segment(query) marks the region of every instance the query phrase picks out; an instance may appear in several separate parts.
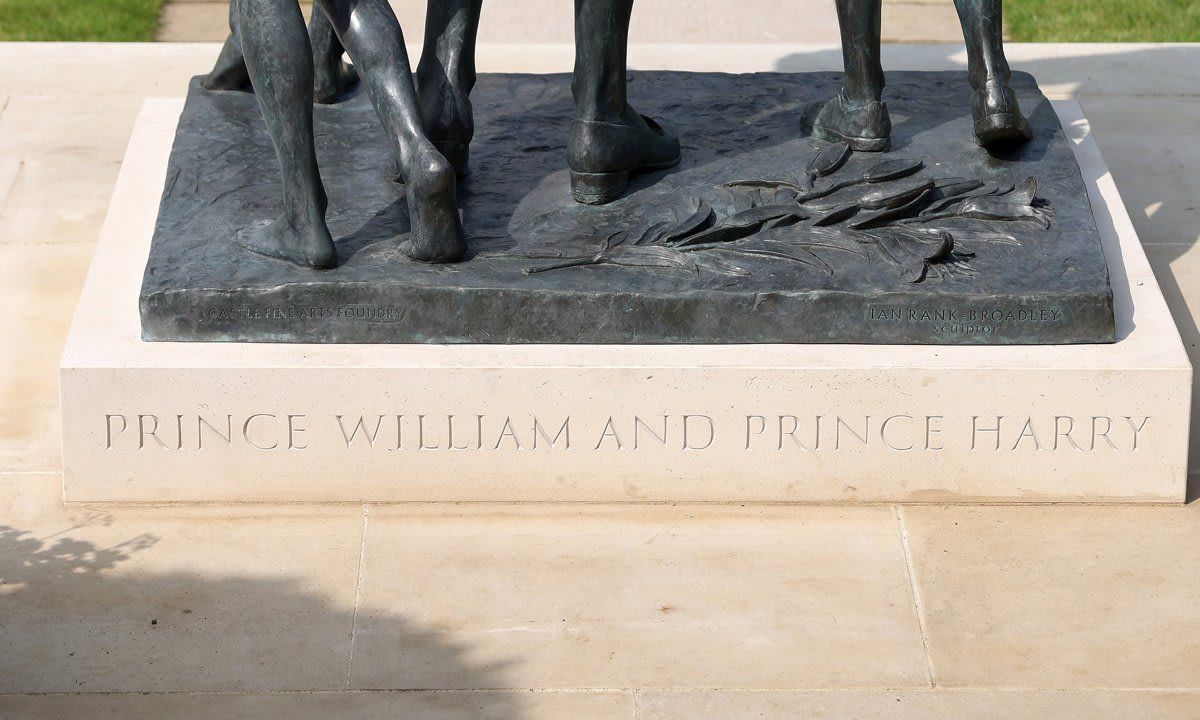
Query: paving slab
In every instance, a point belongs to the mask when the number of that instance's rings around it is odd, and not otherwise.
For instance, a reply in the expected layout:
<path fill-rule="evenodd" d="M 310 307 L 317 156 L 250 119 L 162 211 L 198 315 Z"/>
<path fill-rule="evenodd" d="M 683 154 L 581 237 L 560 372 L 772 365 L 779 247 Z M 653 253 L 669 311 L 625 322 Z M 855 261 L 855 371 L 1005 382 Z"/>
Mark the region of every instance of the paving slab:
<path fill-rule="evenodd" d="M 0 693 L 325 690 L 345 688 L 362 525 L 360 508 L 332 508 L 317 514 L 225 508 L 175 509 L 65 509 L 60 504 L 61 478 L 56 474 L 0 474 L 0 578 L 4 578 L 0 601 Z"/>
<path fill-rule="evenodd" d="M 241 720 L 326 720 L 330 718 L 354 718 L 358 720 L 393 720 L 400 718 L 428 720 L 635 720 L 633 692 L 486 692 L 342 692 L 254 694 L 138 694 L 0 695 L 0 718 L 14 717 L 23 720 L 127 720 L 131 718 L 153 718 L 157 720 L 194 720 L 198 718 L 226 717 Z"/>
<path fill-rule="evenodd" d="M 839 35 L 834 4 L 827 0 L 800 0 L 782 4 L 774 0 L 659 0 L 635 4 L 630 30 L 632 43 L 720 43 L 835 42 Z M 529 43 L 572 43 L 574 34 L 572 3 L 559 0 L 508 0 L 483 5 L 478 39 L 482 43 L 524 44 Z M 163 7 L 158 40 L 172 42 L 222 41 L 227 33 L 228 3 L 221 0 L 172 0 Z M 925 18 L 945 15 L 917 7 L 914 12 L 903 6 L 886 10 L 895 19 L 896 33 L 885 31 L 885 40 L 914 36 L 924 40 L 956 40 L 957 24 L 948 38 L 935 35 L 945 24 L 930 25 Z M 409 42 L 419 44 L 423 38 L 426 4 L 423 0 L 393 0 L 391 4 Z M 307 14 L 312 5 L 301 3 Z"/>
<path fill-rule="evenodd" d="M 229 33 L 229 2 L 219 0 L 207 2 L 192 0 L 173 0 L 164 4 L 159 15 L 159 23 L 156 39 L 161 42 L 221 42 Z"/>
<path fill-rule="evenodd" d="M 902 691 L 744 692 L 703 691 L 697 692 L 644 692 L 639 701 L 639 720 L 698 720 L 704 718 L 719 719 L 791 720 L 798 718 L 816 718 L 866 720 L 944 720 L 949 717 L 979 720 L 1123 720 L 1133 717 L 1146 717 L 1158 720 L 1192 720 L 1200 707 L 1200 693 L 1185 691 L 1110 691 L 976 690 L 952 691 L 938 690 Z"/>
<path fill-rule="evenodd" d="M 0 210 L 4 207 L 5 202 L 18 176 L 21 163 L 21 159 L 11 152 L 0 156 Z M 0 95 L 0 123 L 2 123 L 4 114 L 10 101 L 8 96 Z"/>
<path fill-rule="evenodd" d="M 889 507 L 714 508 L 705 506 L 633 508 L 528 506 L 501 512 L 493 508 L 440 512 L 382 506 L 370 508 L 351 685 L 358 689 L 498 687 L 897 687 L 926 685 L 928 678 L 895 516 Z M 416 630 L 396 625 L 395 616 L 410 618 Z"/>
<path fill-rule="evenodd" d="M 882 40 L 886 43 L 962 43 L 961 29 L 954 3 L 950 0 L 943 0 L 937 2 L 902 0 L 884 0 L 882 11 Z M 836 34 L 828 36 L 826 40 L 838 37 Z M 831 1 L 826 5 L 834 5 Z"/>
<path fill-rule="evenodd" d="M 1200 246 L 1186 243 L 1160 243 L 1145 246 L 1146 252 L 1167 303 L 1170 308 L 1193 366 L 1200 364 L 1200 331 L 1197 320 L 1200 316 Z M 1189 470 L 1195 472 L 1200 469 L 1200 430 L 1193 419 L 1193 431 L 1190 437 Z M 1193 409 L 1192 418 L 1196 418 L 1200 395 L 1196 391 L 1200 386 L 1200 378 L 1193 377 Z"/>
<path fill-rule="evenodd" d="M 5 309 L 0 317 L 0 401 L 0 471 L 58 470 L 61 466 L 61 426 L 58 374 L 55 369 L 94 249 L 94 243 L 73 243 L 44 245 L 0 243 L 0 303 Z"/>
<path fill-rule="evenodd" d="M 147 96 L 184 96 L 189 78 L 208 71 L 220 50 L 220 42 L 183 43 L 2 43 L 0 52 L 0 92 L 8 94 L 131 94 Z M 1009 44 L 1005 46 L 1013 68 L 1030 72 L 1053 99 L 1109 95 L 1149 97 L 1193 96 L 1191 69 L 1200 57 L 1200 46 L 1193 44 L 1111 43 L 1075 44 Z M 777 70 L 789 72 L 841 70 L 841 51 L 833 38 L 817 43 L 720 43 L 706 44 L 636 43 L 630 46 L 630 68 L 639 69 L 744 72 Z M 575 51 L 569 42 L 529 44 L 481 43 L 477 56 L 481 72 L 570 72 Z M 913 70 L 966 69 L 966 54 L 961 43 L 942 44 L 890 44 L 883 47 L 883 61 L 886 68 Z M 408 51 L 413 58 L 420 54 L 419 38 L 410 37 Z"/>
<path fill-rule="evenodd" d="M 162 6 L 159 18 L 159 27 L 156 37 L 159 42 L 223 42 L 229 33 L 229 0 L 170 0 Z M 313 5 L 309 2 L 302 2 L 301 7 L 306 19 L 310 17 Z"/>
<path fill-rule="evenodd" d="M 1116 509 L 1069 507 L 906 507 L 902 510 L 918 598 L 922 606 L 934 682 L 940 687 L 1135 688 L 1200 688 L 1200 578 L 1191 549 L 1200 535 L 1200 504 L 1181 508 Z"/>
<path fill-rule="evenodd" d="M 1195 98 L 1167 97 L 1132 101 L 1128 98 L 1105 96 L 1087 97 L 1083 102 L 1085 112 L 1101 118 L 1093 124 L 1093 131 L 1104 149 L 1104 153 L 1143 244 L 1196 245 L 1200 240 L 1200 175 L 1195 171 L 1200 164 L 1200 150 L 1194 142 L 1196 128 L 1200 127 L 1200 105 Z M 1153 129 L 1148 128 L 1147 101 L 1152 105 Z"/>
<path fill-rule="evenodd" d="M 140 96 L 122 95 L 91 97 L 75 95 L 25 95 L 10 97 L 0 117 L 0 173 L 0 244 L 31 244 L 77 242 L 95 242 L 107 211 L 109 197 L 123 158 L 126 144 L 141 104 Z M 6 185 L 4 167 L 16 164 Z"/>

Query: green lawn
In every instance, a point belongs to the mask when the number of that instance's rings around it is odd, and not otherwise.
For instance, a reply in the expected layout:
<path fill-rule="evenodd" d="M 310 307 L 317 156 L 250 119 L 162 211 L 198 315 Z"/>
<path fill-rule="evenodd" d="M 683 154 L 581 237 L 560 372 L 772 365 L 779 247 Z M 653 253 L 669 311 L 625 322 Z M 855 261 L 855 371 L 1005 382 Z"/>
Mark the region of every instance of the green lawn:
<path fill-rule="evenodd" d="M 1167 42 L 1200 41 L 1200 0 L 1006 0 L 1004 9 L 1006 29 L 1012 40 L 1028 42 Z"/>
<path fill-rule="evenodd" d="M 154 39 L 162 0 L 0 0 L 0 41 L 150 41 Z"/>

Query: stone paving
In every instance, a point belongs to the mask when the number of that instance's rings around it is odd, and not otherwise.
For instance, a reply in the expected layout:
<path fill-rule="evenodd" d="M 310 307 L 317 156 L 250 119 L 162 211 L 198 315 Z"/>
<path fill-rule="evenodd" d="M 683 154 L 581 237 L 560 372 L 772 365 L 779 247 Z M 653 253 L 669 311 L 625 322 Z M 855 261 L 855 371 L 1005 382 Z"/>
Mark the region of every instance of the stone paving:
<path fill-rule="evenodd" d="M 146 96 L 182 96 L 188 77 L 211 64 L 217 45 L 12 45 L 0 45 L 0 154 L 0 357 L 0 718 L 357 718 L 655 720 L 710 718 L 1123 718 L 1188 719 L 1200 716 L 1200 503 L 1179 507 L 811 506 L 496 506 L 64 507 L 61 502 L 56 363 L 138 109 Z M 1014 66 L 1035 73 L 1052 96 L 1077 98 L 1084 106 L 1195 361 L 1200 311 L 1199 151 L 1191 141 L 1200 122 L 1191 76 L 1200 48 L 1187 46 L 1047 46 L 1012 47 Z M 634 67 L 708 70 L 831 69 L 840 61 L 835 46 L 760 45 L 737 48 L 633 47 Z M 479 51 L 483 70 L 534 71 L 570 68 L 569 44 L 485 46 Z M 955 46 L 889 47 L 889 67 L 961 69 L 965 58 Z"/>
<path fill-rule="evenodd" d="M 836 43 L 838 32 L 834 0 L 645 0 L 635 4 L 630 41 L 637 43 Z M 572 3 L 568 0 L 495 0 L 484 3 L 480 34 L 480 43 L 568 43 L 572 41 Z M 961 36 L 952 0 L 884 0 L 884 40 L 890 43 L 961 42 Z M 228 0 L 168 0 L 162 10 L 159 41 L 221 41 L 227 35 Z M 419 40 L 424 30 L 425 0 L 390 0 L 410 40 Z M 311 12 L 311 3 L 303 3 L 306 14 Z"/>

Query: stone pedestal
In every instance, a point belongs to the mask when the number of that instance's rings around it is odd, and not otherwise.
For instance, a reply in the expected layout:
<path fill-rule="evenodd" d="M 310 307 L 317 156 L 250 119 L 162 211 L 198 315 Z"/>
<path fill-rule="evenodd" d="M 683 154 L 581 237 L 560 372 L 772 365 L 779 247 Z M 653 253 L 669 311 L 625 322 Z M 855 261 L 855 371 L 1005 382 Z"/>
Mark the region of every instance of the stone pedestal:
<path fill-rule="evenodd" d="M 1117 342 L 1066 346 L 716 345 L 297 345 L 142 341 L 138 296 L 181 102 L 153 101 L 146 104 L 134 134 L 62 361 L 65 492 L 67 501 L 116 502 L 229 501 L 683 501 L 1178 502 L 1184 500 L 1191 372 L 1182 344 L 1132 226 L 1078 106 L 1055 103 L 1082 169 L 1112 278 Z"/>

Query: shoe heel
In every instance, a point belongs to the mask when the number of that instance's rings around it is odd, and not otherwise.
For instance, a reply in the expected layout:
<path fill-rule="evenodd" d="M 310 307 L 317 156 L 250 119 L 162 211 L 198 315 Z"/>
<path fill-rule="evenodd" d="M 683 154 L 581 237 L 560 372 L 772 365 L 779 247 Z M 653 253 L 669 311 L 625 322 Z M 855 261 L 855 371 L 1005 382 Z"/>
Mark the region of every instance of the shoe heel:
<path fill-rule="evenodd" d="M 572 195 L 577 202 L 590 205 L 599 205 L 609 203 L 619 198 L 627 190 L 629 183 L 629 171 L 622 171 L 599 173 L 580 172 L 572 170 L 570 174 Z"/>
<path fill-rule="evenodd" d="M 981 118 L 974 123 L 974 132 L 978 143 L 985 147 L 1006 142 L 1019 141 L 1025 141 L 1030 139 L 1030 132 L 1027 123 L 1022 116 L 1016 113 L 995 113 Z"/>
<path fill-rule="evenodd" d="M 431 141 L 437 151 L 453 166 L 455 173 L 458 177 L 466 176 L 469 171 L 469 145 L 458 141 L 443 141 Z"/>

